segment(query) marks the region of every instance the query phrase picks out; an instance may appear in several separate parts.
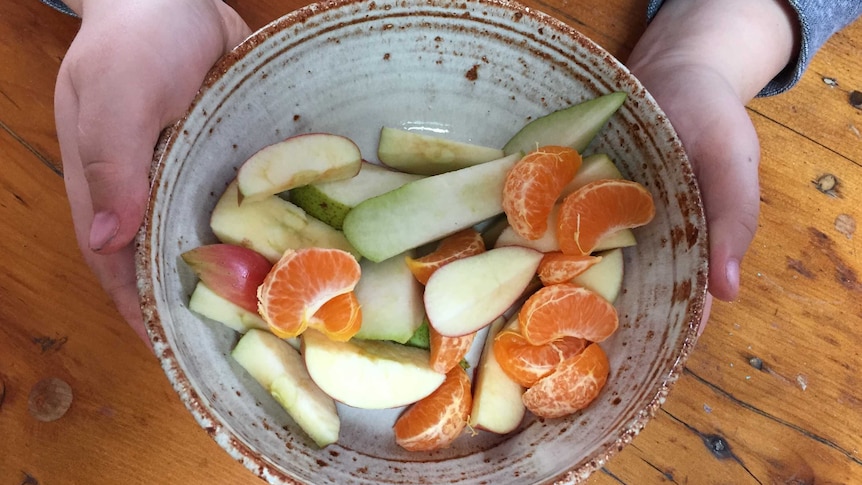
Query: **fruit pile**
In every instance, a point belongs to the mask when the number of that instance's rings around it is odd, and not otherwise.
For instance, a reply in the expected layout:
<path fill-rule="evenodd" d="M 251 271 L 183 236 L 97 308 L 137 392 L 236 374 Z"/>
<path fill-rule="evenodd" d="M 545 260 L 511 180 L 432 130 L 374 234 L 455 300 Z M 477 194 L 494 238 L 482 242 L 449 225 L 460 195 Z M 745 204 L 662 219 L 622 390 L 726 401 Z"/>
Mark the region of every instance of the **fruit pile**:
<path fill-rule="evenodd" d="M 624 179 L 606 154 L 579 155 L 624 101 L 625 93 L 611 93 L 531 121 L 500 150 L 387 128 L 381 130 L 377 164 L 364 161 L 357 146 L 347 137 L 325 133 L 298 135 L 260 150 L 242 165 L 212 211 L 210 225 L 219 243 L 188 250 L 182 257 L 199 278 L 188 308 L 243 333 L 231 355 L 271 395 L 321 448 L 338 440 L 340 425 L 336 403 L 368 410 L 408 406 L 394 424 L 395 443 L 410 451 L 425 451 L 448 447 L 468 427 L 504 434 L 517 429 L 527 411 L 544 418 L 562 417 L 585 408 L 598 396 L 610 373 L 609 361 L 600 345 L 620 326 L 613 303 L 622 285 L 622 248 L 637 243 L 631 229 L 648 223 L 656 213 L 650 193 L 641 185 Z M 477 345 L 482 354 L 472 368 L 465 358 Z"/>

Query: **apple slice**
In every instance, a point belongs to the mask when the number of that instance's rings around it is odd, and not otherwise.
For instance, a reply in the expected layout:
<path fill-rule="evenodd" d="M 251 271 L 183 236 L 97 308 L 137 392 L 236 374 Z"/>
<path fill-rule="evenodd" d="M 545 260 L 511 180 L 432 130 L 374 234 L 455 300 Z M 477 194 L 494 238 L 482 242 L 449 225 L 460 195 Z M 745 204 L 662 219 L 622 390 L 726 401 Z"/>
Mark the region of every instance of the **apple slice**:
<path fill-rule="evenodd" d="M 423 178 L 422 176 L 398 172 L 369 162 L 362 162 L 360 171 L 356 176 L 342 180 L 312 184 L 298 187 L 290 190 L 290 200 L 308 214 L 337 229 L 341 229 L 344 218 L 351 208 L 366 200 L 393 190 L 407 183 Z"/>
<path fill-rule="evenodd" d="M 548 228 L 542 236 L 535 240 L 529 240 L 517 234 L 512 227 L 508 226 L 501 231 L 495 242 L 495 247 L 518 246 L 531 248 L 543 252 L 560 251 L 557 239 L 557 224 L 559 204 L 556 204 L 548 217 Z M 604 237 L 598 242 L 594 252 L 617 248 L 627 247 L 636 245 L 637 241 L 631 229 L 622 229 Z"/>
<path fill-rule="evenodd" d="M 407 342 L 424 320 L 424 309 L 422 296 L 423 287 L 415 278 L 407 265 L 405 258 L 410 252 L 377 263 L 367 260 L 361 262 L 361 277 L 354 291 L 361 307 L 362 315 L 362 325 L 355 337 L 370 340 L 390 340 L 402 343 Z"/>
<path fill-rule="evenodd" d="M 268 330 L 268 326 L 256 312 L 253 313 L 217 294 L 199 280 L 190 298 L 189 309 L 194 312 L 220 323 L 240 333 L 245 333 L 252 329 Z"/>
<path fill-rule="evenodd" d="M 202 282 L 219 295 L 253 313 L 257 313 L 257 289 L 262 283 L 273 265 L 265 257 L 250 249 L 242 246 L 222 243 L 199 246 L 181 254 L 181 258 L 194 272 Z"/>
<path fill-rule="evenodd" d="M 343 230 L 349 242 L 366 258 L 378 262 L 444 237 L 471 226 L 502 212 L 502 191 L 506 175 L 521 156 L 517 154 L 497 160 L 411 182 L 397 189 L 362 202 L 350 211 L 344 221 Z"/>
<path fill-rule="evenodd" d="M 353 340 L 346 342 L 335 342 L 316 330 L 307 330 L 302 335 L 303 353 L 309 374 L 316 384 L 332 398 L 346 405 L 362 409 L 382 409 L 400 407 L 417 401 L 427 396 L 443 383 L 445 375 L 433 371 L 429 365 L 429 353 L 424 350 L 387 341 Z"/>
<path fill-rule="evenodd" d="M 627 97 L 626 92 L 615 92 L 576 104 L 572 106 L 535 119 L 526 125 L 502 148 L 506 154 L 521 152 L 526 153 L 535 150 L 538 146 L 553 145 L 569 146 L 581 153 L 605 125 L 611 116 L 620 108 Z"/>
<path fill-rule="evenodd" d="M 500 434 L 504 434 L 514 431 L 520 425 L 526 412 L 526 408 L 522 400 L 522 396 L 525 389 L 506 374 L 498 363 L 494 355 L 493 346 L 494 339 L 502 328 L 518 324 L 517 314 L 507 322 L 502 316 L 495 320 L 491 325 L 487 333 L 481 357 L 476 372 L 476 380 L 474 385 L 473 404 L 468 423 L 471 427 Z"/>
<path fill-rule="evenodd" d="M 286 249 L 299 249 L 309 247 L 318 247 L 340 249 L 347 251 L 359 257 L 358 253 L 350 244 L 342 232 L 308 215 L 300 208 L 278 196 L 271 196 L 258 201 L 245 201 L 239 204 L 237 184 L 235 180 L 227 188 L 213 210 L 210 222 L 211 228 L 220 242 L 244 246 L 256 251 L 272 263 L 277 262 Z"/>
<path fill-rule="evenodd" d="M 309 376 L 302 358 L 296 349 L 274 335 L 265 331 L 253 329 L 248 331 L 239 341 L 231 353 L 232 358 L 243 367 L 259 384 L 265 388 L 296 422 L 321 448 L 338 441 L 340 422 L 335 401 L 320 389 Z"/>
<path fill-rule="evenodd" d="M 623 179 L 622 174 L 607 154 L 602 153 L 598 153 L 584 157 L 581 166 L 575 176 L 564 188 L 558 200 L 560 201 L 568 195 L 586 184 L 597 180 L 606 179 Z"/>
<path fill-rule="evenodd" d="M 424 175 L 435 175 L 502 158 L 504 154 L 502 150 L 466 143 L 441 138 L 383 126 L 380 133 L 378 149 L 378 158 L 384 164 L 397 170 L 408 173 Z"/>
<path fill-rule="evenodd" d="M 597 293 L 608 301 L 614 303 L 622 288 L 624 275 L 624 259 L 622 249 L 618 248 L 598 253 L 602 257 L 601 261 L 572 279 L 572 283 L 580 285 Z"/>
<path fill-rule="evenodd" d="M 517 246 L 493 249 L 477 255 L 457 260 L 443 266 L 433 273 L 426 285 L 424 295 L 425 309 L 430 325 L 442 335 L 454 337 L 465 335 L 479 330 L 504 313 L 523 293 L 533 280 L 543 255 L 540 251 Z"/>
<path fill-rule="evenodd" d="M 241 201 L 260 200 L 287 190 L 312 183 L 345 179 L 356 175 L 359 170 L 362 159 L 359 149 L 354 142 L 343 136 L 325 133 L 313 133 L 294 136 L 263 148 L 250 157 L 240 168 L 237 177 Z"/>

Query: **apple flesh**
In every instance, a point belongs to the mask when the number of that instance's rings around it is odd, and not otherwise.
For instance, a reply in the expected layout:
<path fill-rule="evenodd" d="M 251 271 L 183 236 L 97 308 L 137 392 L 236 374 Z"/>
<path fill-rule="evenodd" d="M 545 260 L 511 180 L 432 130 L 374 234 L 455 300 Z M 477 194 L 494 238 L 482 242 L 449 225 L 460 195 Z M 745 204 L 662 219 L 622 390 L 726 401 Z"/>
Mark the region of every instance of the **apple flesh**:
<path fill-rule="evenodd" d="M 237 184 L 235 180 L 227 188 L 218 201 L 211 215 L 210 226 L 217 238 L 222 242 L 247 247 L 259 253 L 272 263 L 276 263 L 287 249 L 298 249 L 310 247 L 319 247 L 345 250 L 359 257 L 342 232 L 306 214 L 302 209 L 278 196 L 270 196 L 258 201 L 244 201 L 239 203 Z"/>
<path fill-rule="evenodd" d="M 378 148 L 378 158 L 384 164 L 402 172 L 423 175 L 435 175 L 464 168 L 504 157 L 503 150 L 450 140 L 438 137 L 387 127 L 383 127 L 380 134 Z"/>
<path fill-rule="evenodd" d="M 568 146 L 582 153 L 611 117 L 622 106 L 628 95 L 624 92 L 615 92 L 588 100 L 535 119 L 526 125 L 502 148 L 506 154 L 521 152 L 527 153 L 541 146 L 552 145 Z"/>
<path fill-rule="evenodd" d="M 588 269 L 584 272 L 573 278 L 571 282 L 579 285 L 593 291 L 601 296 L 611 303 L 614 303 L 622 289 L 624 274 L 624 259 L 622 249 L 618 248 L 598 253 L 602 258 L 601 261 Z"/>
<path fill-rule="evenodd" d="M 345 179 L 356 175 L 359 170 L 362 159 L 359 149 L 354 142 L 343 136 L 325 133 L 314 133 L 294 136 L 263 148 L 250 157 L 240 168 L 237 176 L 239 192 L 243 201 L 260 200 L 287 190 L 312 183 Z"/>
<path fill-rule="evenodd" d="M 425 287 L 424 298 L 426 314 L 430 324 L 441 335 L 455 337 L 472 333 L 486 326 L 502 314 L 519 298 L 534 279 L 543 254 L 532 249 L 516 246 L 491 249 L 483 253 L 454 261 L 443 266 L 433 273 Z"/>
<path fill-rule="evenodd" d="M 339 440 L 340 422 L 335 401 L 320 389 L 311 378 L 306 369 L 303 359 L 298 351 L 286 342 L 266 331 L 251 329 L 243 336 L 230 354 L 260 385 L 266 389 L 304 431 L 322 448 Z"/>
<path fill-rule="evenodd" d="M 493 346 L 494 339 L 501 329 L 509 326 L 513 323 L 517 326 L 517 314 L 507 323 L 503 317 L 499 317 L 491 325 L 487 333 L 481 357 L 476 372 L 476 378 L 474 386 L 473 403 L 468 424 L 472 427 L 500 434 L 504 434 L 514 431 L 520 425 L 526 412 L 526 408 L 522 400 L 522 396 L 525 389 L 506 374 L 500 366 L 494 355 Z"/>
<path fill-rule="evenodd" d="M 259 315 L 257 311 L 251 312 L 219 295 L 212 290 L 200 280 L 195 287 L 189 301 L 189 309 L 200 315 L 222 324 L 238 332 L 243 334 L 252 329 L 260 329 L 267 330 L 268 326 Z"/>
<path fill-rule="evenodd" d="M 397 189 L 362 202 L 350 211 L 344 220 L 343 230 L 349 242 L 366 258 L 378 262 L 439 239 L 476 224 L 502 212 L 502 192 L 506 175 L 511 167 L 521 158 L 519 154 L 455 171 L 429 177 L 409 183 Z"/>
<path fill-rule="evenodd" d="M 373 340 L 389 340 L 401 343 L 407 342 L 424 320 L 423 288 L 413 275 L 405 261 L 408 252 L 377 263 L 367 260 L 361 262 L 361 277 L 354 290 L 362 310 L 362 325 L 355 338 Z"/>
<path fill-rule="evenodd" d="M 400 187 L 405 184 L 422 178 L 422 176 L 398 172 L 369 162 L 362 162 L 360 171 L 356 176 L 342 180 L 311 184 L 295 188 L 290 191 L 290 200 L 308 214 L 337 229 L 342 228 L 344 218 L 351 209 L 362 202 Z"/>
<path fill-rule="evenodd" d="M 257 290 L 272 267 L 272 263 L 258 253 L 245 247 L 231 244 L 211 244 L 194 248 L 181 254 L 183 260 L 209 289 L 233 303 L 252 313 L 257 313 Z"/>
<path fill-rule="evenodd" d="M 362 409 L 383 409 L 399 407 L 413 403 L 429 395 L 443 383 L 445 375 L 432 370 L 429 364 L 429 355 L 427 351 L 393 342 L 354 339 L 346 342 L 337 342 L 314 330 L 307 330 L 302 335 L 302 351 L 308 373 L 317 385 L 332 398 L 346 405 Z"/>

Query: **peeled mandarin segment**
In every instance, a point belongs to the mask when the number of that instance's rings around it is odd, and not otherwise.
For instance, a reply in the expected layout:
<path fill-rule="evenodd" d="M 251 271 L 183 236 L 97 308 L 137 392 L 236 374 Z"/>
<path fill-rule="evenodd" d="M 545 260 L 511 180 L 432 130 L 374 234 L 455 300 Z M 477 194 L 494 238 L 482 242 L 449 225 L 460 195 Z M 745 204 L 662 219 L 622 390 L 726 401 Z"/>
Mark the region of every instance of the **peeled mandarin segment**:
<path fill-rule="evenodd" d="M 413 404 L 399 417 L 394 426 L 394 431 L 397 444 L 409 451 L 431 451 L 447 447 L 458 437 L 465 428 L 472 405 L 471 382 L 466 372 L 459 365 L 446 373 L 446 378 L 441 386 L 425 398 Z"/>
<path fill-rule="evenodd" d="M 426 284 L 433 272 L 446 264 L 456 260 L 485 252 L 485 245 L 481 233 L 472 228 L 468 228 L 442 239 L 436 250 L 425 256 L 415 259 L 409 257 L 405 258 L 409 269 L 420 283 Z"/>
<path fill-rule="evenodd" d="M 430 360 L 430 365 L 433 370 L 440 373 L 447 373 L 459 364 L 469 351 L 475 338 L 475 332 L 463 336 L 455 337 L 450 337 L 444 336 L 429 326 Z"/>
<path fill-rule="evenodd" d="M 317 329 L 333 340 L 340 341 L 346 341 L 353 337 L 361 329 L 362 317 L 360 305 L 355 293 L 352 291 L 333 298 L 322 305 L 314 314 L 309 322 L 309 327 Z"/>
<path fill-rule="evenodd" d="M 301 334 L 307 327 L 314 314 L 327 302 L 335 297 L 352 291 L 360 279 L 360 267 L 354 256 L 344 250 L 319 248 L 306 248 L 295 250 L 287 250 L 267 275 L 263 283 L 258 289 L 258 307 L 260 315 L 266 322 L 272 332 L 282 338 L 290 338 Z"/>
<path fill-rule="evenodd" d="M 556 418 L 568 415 L 585 408 L 597 397 L 607 381 L 610 369 L 606 354 L 598 344 L 592 343 L 581 353 L 564 361 L 550 374 L 541 379 L 522 395 L 523 404 L 535 415 L 543 418 Z"/>
<path fill-rule="evenodd" d="M 542 287 L 527 300 L 519 312 L 520 332 L 530 344 L 541 345 L 566 336 L 582 338 L 592 342 L 601 342 L 615 332 L 618 326 L 618 315 L 613 305 L 597 293 L 574 284 L 565 283 Z"/>
<path fill-rule="evenodd" d="M 601 256 L 580 255 L 566 254 L 560 252 L 545 253 L 537 271 L 540 279 L 545 286 L 568 282 L 602 260 Z"/>
<path fill-rule="evenodd" d="M 641 184 L 628 180 L 604 179 L 589 183 L 571 194 L 564 199 L 559 209 L 557 238 L 562 253 L 583 255 L 590 254 L 602 237 L 620 230 L 638 227 L 649 223 L 655 215 L 655 208 L 652 196 Z"/>
<path fill-rule="evenodd" d="M 510 170 L 505 181 L 502 202 L 503 209 L 511 226 L 516 233 L 529 240 L 535 240 L 541 237 L 547 229 L 548 216 L 564 188 L 574 177 L 582 162 L 580 154 L 575 150 L 567 147 L 545 146 L 527 154 Z"/>
<path fill-rule="evenodd" d="M 574 337 L 565 337 L 540 345 L 532 345 L 518 332 L 510 330 L 505 330 L 497 335 L 494 340 L 494 354 L 499 365 L 508 376 L 522 386 L 528 388 L 534 385 L 538 380 L 552 372 L 563 361 L 582 352 L 587 344 L 586 340 Z"/>

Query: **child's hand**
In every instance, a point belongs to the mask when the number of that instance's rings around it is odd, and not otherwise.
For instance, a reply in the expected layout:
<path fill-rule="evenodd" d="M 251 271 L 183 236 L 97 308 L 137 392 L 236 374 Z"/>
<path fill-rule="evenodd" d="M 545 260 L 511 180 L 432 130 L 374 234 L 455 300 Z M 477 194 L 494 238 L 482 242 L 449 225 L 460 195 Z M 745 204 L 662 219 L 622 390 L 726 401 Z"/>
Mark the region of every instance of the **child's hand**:
<path fill-rule="evenodd" d="M 143 217 L 148 196 L 148 174 L 160 131 L 181 116 L 192 100 L 208 71 L 219 57 L 243 40 L 250 33 L 247 26 L 232 9 L 219 0 L 182 1 L 154 0 L 111 2 L 84 0 L 68 4 L 82 16 L 82 26 L 62 63 L 55 90 L 55 113 L 66 184 L 78 241 L 86 260 L 116 304 L 122 315 L 146 341 L 137 294 L 132 243 Z"/>
<path fill-rule="evenodd" d="M 631 54 L 628 64 L 669 117 L 685 147 L 696 173 L 705 206 L 710 246 L 709 290 L 712 295 L 723 300 L 735 299 L 739 290 L 739 267 L 757 228 L 759 209 L 758 169 L 760 150 L 757 135 L 744 106 L 752 98 L 793 59 L 797 25 L 795 14 L 788 9 L 783 0 L 667 0 Z"/>

